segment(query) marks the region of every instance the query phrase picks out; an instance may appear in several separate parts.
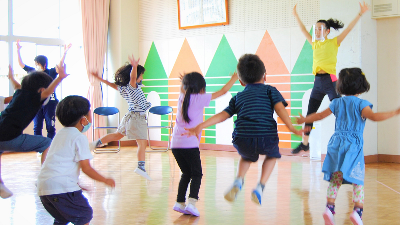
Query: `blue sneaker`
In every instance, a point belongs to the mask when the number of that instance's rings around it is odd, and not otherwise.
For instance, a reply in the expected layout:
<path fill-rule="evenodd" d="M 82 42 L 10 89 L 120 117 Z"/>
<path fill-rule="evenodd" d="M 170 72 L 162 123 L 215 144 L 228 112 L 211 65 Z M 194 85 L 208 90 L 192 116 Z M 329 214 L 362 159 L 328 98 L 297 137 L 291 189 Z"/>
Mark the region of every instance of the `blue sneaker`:
<path fill-rule="evenodd" d="M 252 192 L 251 196 L 251 200 L 255 203 L 259 205 L 261 205 L 262 195 L 263 192 L 261 187 L 259 184 Z"/>
<path fill-rule="evenodd" d="M 233 184 L 231 188 L 227 191 L 224 197 L 227 201 L 231 202 L 235 201 L 237 196 L 238 192 L 242 189 L 243 181 L 242 179 L 236 179 Z"/>

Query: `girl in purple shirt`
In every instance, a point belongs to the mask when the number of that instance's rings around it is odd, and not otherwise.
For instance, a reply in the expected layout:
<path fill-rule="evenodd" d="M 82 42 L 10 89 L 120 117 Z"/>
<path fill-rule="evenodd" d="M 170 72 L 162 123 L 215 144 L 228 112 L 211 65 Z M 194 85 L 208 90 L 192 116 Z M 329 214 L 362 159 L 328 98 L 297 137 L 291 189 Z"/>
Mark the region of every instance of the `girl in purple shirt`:
<path fill-rule="evenodd" d="M 211 94 L 205 94 L 206 83 L 204 77 L 200 74 L 196 72 L 192 72 L 184 75 L 182 78 L 182 83 L 180 91 L 180 95 L 178 101 L 176 122 L 173 130 L 171 146 L 172 152 L 182 172 L 182 175 L 179 183 L 177 201 L 173 208 L 177 212 L 199 216 L 199 212 L 195 206 L 195 205 L 198 200 L 198 195 L 201 183 L 202 175 L 202 171 L 199 148 L 201 133 L 198 138 L 195 136 L 188 137 L 182 135 L 186 129 L 195 127 L 203 121 L 203 115 L 204 107 L 209 106 L 210 101 L 223 95 L 231 88 L 238 78 L 236 73 L 234 73 L 228 83 L 220 90 Z M 185 203 L 186 201 L 186 191 L 190 182 L 190 192 L 187 206 Z"/>

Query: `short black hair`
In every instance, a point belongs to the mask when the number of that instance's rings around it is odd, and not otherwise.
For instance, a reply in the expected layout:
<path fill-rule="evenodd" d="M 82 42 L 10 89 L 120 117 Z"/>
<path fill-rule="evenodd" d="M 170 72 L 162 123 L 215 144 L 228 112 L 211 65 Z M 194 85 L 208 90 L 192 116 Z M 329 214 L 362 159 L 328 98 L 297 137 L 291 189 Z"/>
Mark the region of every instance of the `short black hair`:
<path fill-rule="evenodd" d="M 130 73 L 132 69 L 132 65 L 130 63 L 119 68 L 115 74 L 115 81 L 114 83 L 119 86 L 127 86 L 130 81 Z M 137 78 L 138 80 L 139 76 L 145 72 L 145 68 L 143 66 L 139 65 L 137 67 Z"/>
<path fill-rule="evenodd" d="M 238 76 L 242 83 L 247 84 L 255 83 L 261 80 L 263 77 L 266 71 L 264 64 L 258 56 L 253 54 L 246 54 L 242 56 L 241 56 L 238 63 L 237 68 Z"/>
<path fill-rule="evenodd" d="M 354 95 L 361 94 L 365 92 L 368 92 L 370 88 L 370 85 L 361 69 L 359 68 L 345 68 L 340 71 L 338 81 L 337 89 L 338 93 L 345 95 Z"/>
<path fill-rule="evenodd" d="M 21 84 L 21 89 L 26 90 L 37 92 L 40 88 L 46 88 L 50 85 L 53 80 L 54 79 L 47 74 L 48 73 L 42 72 L 34 71 L 23 78 Z"/>
<path fill-rule="evenodd" d="M 65 127 L 72 127 L 76 125 L 82 117 L 87 115 L 89 112 L 90 108 L 90 104 L 89 100 L 81 96 L 73 95 L 65 97 L 62 101 L 61 100 L 58 104 L 56 110 L 56 115 L 61 124 Z"/>
<path fill-rule="evenodd" d="M 34 61 L 41 65 L 43 65 L 41 66 L 45 69 L 47 69 L 48 63 L 48 58 L 46 56 L 42 55 L 39 55 L 35 57 Z"/>

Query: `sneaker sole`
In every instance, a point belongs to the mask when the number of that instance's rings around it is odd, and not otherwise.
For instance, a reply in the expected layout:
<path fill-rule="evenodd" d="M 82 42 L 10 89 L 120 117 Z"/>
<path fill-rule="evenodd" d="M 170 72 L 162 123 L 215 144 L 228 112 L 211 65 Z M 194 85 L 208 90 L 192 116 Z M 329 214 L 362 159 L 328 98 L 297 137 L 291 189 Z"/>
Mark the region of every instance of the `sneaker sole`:
<path fill-rule="evenodd" d="M 140 169 L 137 168 L 133 171 L 136 173 L 150 181 L 152 180 L 148 175 L 148 174 Z"/>
<path fill-rule="evenodd" d="M 259 194 L 254 191 L 253 191 L 251 195 L 251 200 L 258 205 L 261 205 L 261 196 L 259 196 Z"/>
<path fill-rule="evenodd" d="M 179 208 L 173 207 L 173 210 L 177 212 L 181 213 L 185 215 L 190 215 L 192 214 L 184 210 L 182 210 Z"/>
<path fill-rule="evenodd" d="M 190 210 L 191 209 L 186 209 L 188 210 L 184 210 L 186 211 L 192 215 L 198 217 L 199 217 L 199 214 Z"/>
<path fill-rule="evenodd" d="M 328 215 L 324 213 L 323 216 L 325 223 L 325 225 L 335 225 L 333 221 L 330 219 L 329 215 Z"/>
<path fill-rule="evenodd" d="M 236 199 L 236 197 L 238 193 L 241 190 L 238 187 L 234 186 L 230 191 L 226 193 L 224 197 L 227 201 L 232 202 L 234 202 Z"/>
<path fill-rule="evenodd" d="M 363 225 L 363 224 L 362 220 L 358 220 L 358 218 L 356 218 L 351 215 L 350 218 L 350 219 L 353 224 L 354 225 Z"/>

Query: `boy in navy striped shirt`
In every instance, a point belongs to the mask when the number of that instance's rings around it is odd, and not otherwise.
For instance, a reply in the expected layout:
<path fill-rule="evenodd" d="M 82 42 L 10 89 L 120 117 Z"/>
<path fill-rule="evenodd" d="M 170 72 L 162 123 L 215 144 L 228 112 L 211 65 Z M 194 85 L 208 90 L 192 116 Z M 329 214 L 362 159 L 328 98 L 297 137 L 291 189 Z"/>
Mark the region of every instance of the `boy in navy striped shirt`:
<path fill-rule="evenodd" d="M 202 129 L 224 121 L 237 113 L 237 119 L 235 122 L 235 128 L 232 135 L 233 139 L 232 141 L 233 145 L 241 156 L 239 163 L 237 177 L 232 186 L 225 195 L 225 199 L 232 202 L 236 199 L 238 193 L 242 188 L 244 181 L 244 177 L 249 168 L 251 163 L 257 161 L 260 155 L 266 155 L 265 159 L 262 166 L 262 172 L 260 180 L 256 187 L 252 192 L 251 199 L 256 203 L 261 205 L 262 193 L 266 183 L 275 165 L 277 158 L 281 158 L 279 151 L 279 139 L 277 129 L 277 124 L 273 117 L 274 110 L 292 133 L 302 135 L 303 130 L 296 130 L 293 126 L 286 110 L 287 103 L 277 89 L 269 85 L 265 85 L 266 73 L 265 66 L 258 56 L 253 54 L 245 54 L 240 58 L 237 66 L 237 70 L 240 83 L 245 88 L 230 100 L 229 106 L 223 111 L 217 114 L 200 124 L 196 127 L 188 130 L 186 134 L 190 136 L 199 134 Z"/>

